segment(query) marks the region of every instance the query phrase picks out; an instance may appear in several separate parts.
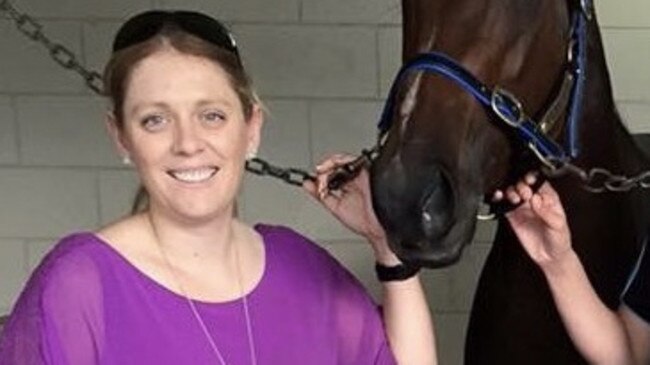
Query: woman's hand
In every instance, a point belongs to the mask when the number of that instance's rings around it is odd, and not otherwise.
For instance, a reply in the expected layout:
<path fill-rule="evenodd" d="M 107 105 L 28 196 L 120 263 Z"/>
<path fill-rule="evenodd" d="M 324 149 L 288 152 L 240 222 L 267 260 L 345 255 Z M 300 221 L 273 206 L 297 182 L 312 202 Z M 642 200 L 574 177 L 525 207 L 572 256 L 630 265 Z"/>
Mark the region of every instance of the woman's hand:
<path fill-rule="evenodd" d="M 570 233 L 565 213 L 558 195 L 548 182 L 544 183 L 537 192 L 533 192 L 531 186 L 535 184 L 537 178 L 532 174 L 528 174 L 519 182 L 505 191 L 505 198 L 513 204 L 521 204 L 517 209 L 505 214 L 525 250 L 534 261 L 543 268 L 559 261 L 572 251 Z M 504 192 L 498 191 L 495 194 L 495 200 L 500 200 L 504 198 Z"/>
<path fill-rule="evenodd" d="M 305 190 L 328 210 L 345 226 L 354 232 L 366 238 L 372 246 L 378 261 L 386 265 L 396 265 L 401 263 L 388 247 L 386 235 L 376 216 L 372 205 L 368 171 L 364 169 L 353 179 L 345 184 L 340 190 L 330 191 L 327 186 L 330 175 L 335 172 L 337 168 L 356 159 L 351 155 L 335 154 L 327 158 L 317 165 L 316 170 L 317 177 L 316 182 L 306 181 L 303 186 Z"/>

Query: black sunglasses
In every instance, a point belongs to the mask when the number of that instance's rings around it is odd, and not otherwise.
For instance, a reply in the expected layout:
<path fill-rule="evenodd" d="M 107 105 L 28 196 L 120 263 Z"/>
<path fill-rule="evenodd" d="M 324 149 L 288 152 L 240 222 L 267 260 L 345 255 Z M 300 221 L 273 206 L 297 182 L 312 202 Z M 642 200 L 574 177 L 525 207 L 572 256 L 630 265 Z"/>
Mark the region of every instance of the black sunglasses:
<path fill-rule="evenodd" d="M 183 30 L 212 44 L 233 53 L 236 57 L 239 64 L 241 64 L 239 53 L 235 41 L 230 32 L 224 25 L 215 19 L 206 15 L 197 12 L 187 11 L 165 11 L 155 10 L 138 14 L 126 21 L 118 31 L 113 42 L 112 51 L 116 52 L 133 45 L 147 41 L 159 33 L 165 25 L 173 25 L 177 26 Z"/>

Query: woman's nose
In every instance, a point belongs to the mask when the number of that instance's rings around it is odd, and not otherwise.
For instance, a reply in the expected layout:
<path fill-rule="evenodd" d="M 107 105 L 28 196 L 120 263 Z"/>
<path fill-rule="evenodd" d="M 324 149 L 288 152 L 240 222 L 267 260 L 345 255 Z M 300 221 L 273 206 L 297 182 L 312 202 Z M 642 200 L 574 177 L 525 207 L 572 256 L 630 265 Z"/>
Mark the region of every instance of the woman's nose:
<path fill-rule="evenodd" d="M 203 150 L 204 146 L 204 141 L 199 131 L 193 123 L 187 122 L 179 122 L 174 130 L 174 136 L 172 149 L 174 153 L 184 155 L 193 155 Z"/>

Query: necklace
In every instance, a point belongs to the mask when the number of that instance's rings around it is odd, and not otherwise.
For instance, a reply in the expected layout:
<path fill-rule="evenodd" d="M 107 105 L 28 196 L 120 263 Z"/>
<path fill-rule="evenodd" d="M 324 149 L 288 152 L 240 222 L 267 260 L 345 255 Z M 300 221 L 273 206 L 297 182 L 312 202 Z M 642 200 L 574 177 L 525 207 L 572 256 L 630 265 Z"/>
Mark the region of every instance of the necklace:
<path fill-rule="evenodd" d="M 201 329 L 204 335 L 215 355 L 221 365 L 228 365 L 210 333 L 209 332 L 202 317 L 195 306 L 194 301 L 190 298 L 181 282 L 177 273 L 174 269 L 165 251 L 157 239 L 157 245 L 168 269 L 170 273 L 173 277 L 182 295 L 186 300 L 195 320 Z M 240 295 L 242 302 L 250 353 L 250 364 L 257 365 L 257 361 L 254 340 L 253 336 L 248 303 L 247 299 L 248 295 L 244 295 L 241 270 L 241 266 L 238 247 L 235 247 L 238 287 L 239 286 Z"/>

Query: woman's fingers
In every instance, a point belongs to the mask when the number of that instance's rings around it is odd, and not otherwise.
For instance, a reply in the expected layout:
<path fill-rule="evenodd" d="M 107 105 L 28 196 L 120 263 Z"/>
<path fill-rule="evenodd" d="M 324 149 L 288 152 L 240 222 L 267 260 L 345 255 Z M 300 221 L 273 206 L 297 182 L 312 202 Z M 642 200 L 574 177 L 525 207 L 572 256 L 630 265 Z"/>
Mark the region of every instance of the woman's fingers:
<path fill-rule="evenodd" d="M 537 179 L 537 173 L 535 172 L 530 172 L 526 174 L 523 180 L 524 182 L 530 186 L 532 186 L 536 183 Z"/>
<path fill-rule="evenodd" d="M 537 182 L 537 174 L 534 172 L 529 172 L 514 186 L 508 187 L 505 192 L 499 189 L 494 192 L 492 197 L 492 201 L 498 202 L 506 198 L 513 204 L 519 204 L 522 200 L 525 201 L 529 200 L 534 194 L 531 187 Z"/>
<path fill-rule="evenodd" d="M 504 194 L 502 190 L 496 190 L 493 195 L 492 197 L 492 201 L 494 202 L 498 202 L 504 199 Z"/>
<path fill-rule="evenodd" d="M 515 187 L 508 187 L 506 190 L 505 195 L 509 202 L 513 204 L 519 204 L 521 201 L 521 197 Z"/>
<path fill-rule="evenodd" d="M 527 181 L 520 181 L 520 182 L 516 184 L 515 189 L 521 200 L 527 201 L 531 199 L 533 195 L 533 192 L 530 186 Z"/>
<path fill-rule="evenodd" d="M 354 161 L 358 158 L 347 154 L 334 154 L 321 161 L 316 167 L 318 191 L 322 198 L 325 194 L 335 194 L 340 195 L 345 192 L 346 188 L 345 186 L 335 189 L 337 191 L 330 191 L 330 180 L 340 167 Z M 348 187 L 350 184 L 346 184 Z"/>
<path fill-rule="evenodd" d="M 315 169 L 317 174 L 315 183 L 307 183 L 304 185 L 306 190 L 313 196 L 327 205 L 330 205 L 340 199 L 341 195 L 344 191 L 330 191 L 328 187 L 329 179 L 332 173 L 339 167 L 354 160 L 355 156 L 344 154 L 334 154 L 325 158 L 318 163 Z"/>
<path fill-rule="evenodd" d="M 353 161 L 355 157 L 350 155 L 344 154 L 334 154 L 322 160 L 317 164 L 316 169 L 317 173 L 321 174 L 329 172 L 346 163 Z"/>
<path fill-rule="evenodd" d="M 302 188 L 311 196 L 316 199 L 319 199 L 319 184 L 318 180 L 313 180 L 315 181 L 309 180 L 305 180 L 303 183 Z"/>
<path fill-rule="evenodd" d="M 566 223 L 566 216 L 559 197 L 556 191 L 548 183 L 544 183 L 540 188 L 538 194 L 535 195 L 535 200 L 532 205 L 532 207 L 536 214 L 540 215 L 548 225 L 557 228 L 564 226 Z"/>
<path fill-rule="evenodd" d="M 551 186 L 547 181 L 546 183 L 545 183 L 541 186 L 539 190 L 539 194 L 544 198 L 545 203 L 552 204 L 560 204 L 560 199 L 558 194 L 557 193 Z"/>

